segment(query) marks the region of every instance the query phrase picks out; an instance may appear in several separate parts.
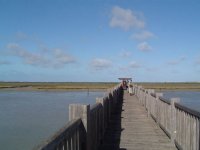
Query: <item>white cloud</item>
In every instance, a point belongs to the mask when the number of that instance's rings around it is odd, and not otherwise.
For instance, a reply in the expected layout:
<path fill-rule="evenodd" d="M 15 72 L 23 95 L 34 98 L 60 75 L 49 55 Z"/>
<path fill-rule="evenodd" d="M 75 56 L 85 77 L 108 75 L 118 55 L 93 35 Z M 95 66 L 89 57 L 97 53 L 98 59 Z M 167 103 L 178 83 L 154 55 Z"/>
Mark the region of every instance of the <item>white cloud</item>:
<path fill-rule="evenodd" d="M 8 50 L 9 48 L 10 55 L 16 56 L 21 58 L 24 62 L 24 63 L 32 65 L 46 66 L 50 64 L 47 63 L 49 62 L 45 57 L 40 54 L 33 53 L 25 49 L 19 45 L 15 43 L 11 43 L 7 45 Z"/>
<path fill-rule="evenodd" d="M 177 60 L 172 60 L 167 63 L 170 65 L 177 65 L 184 61 L 185 61 L 186 57 L 184 56 L 180 56 L 182 57 L 175 59 Z"/>
<path fill-rule="evenodd" d="M 67 54 L 63 51 L 60 49 L 55 49 L 55 55 L 54 55 L 56 59 L 56 61 L 64 64 L 72 63 L 76 61 L 75 58 L 74 58 L 68 54 Z"/>
<path fill-rule="evenodd" d="M 142 31 L 138 33 L 135 33 L 130 37 L 137 40 L 145 40 L 155 37 L 155 36 L 152 32 L 148 31 Z"/>
<path fill-rule="evenodd" d="M 15 35 L 15 39 L 17 42 L 21 41 L 26 42 L 30 42 L 35 44 L 39 47 L 43 47 L 45 44 L 39 39 L 35 36 L 33 35 L 29 35 L 23 32 L 19 31 L 18 32 L 17 31 Z"/>
<path fill-rule="evenodd" d="M 146 68 L 146 71 L 149 72 L 158 72 L 160 70 L 157 68 L 148 68 L 150 67 Z"/>
<path fill-rule="evenodd" d="M 101 70 L 109 68 L 112 66 L 112 62 L 110 60 L 99 58 L 95 58 L 97 59 L 93 59 L 90 64 L 91 66 L 94 70 Z"/>
<path fill-rule="evenodd" d="M 15 43 L 11 43 L 7 45 L 7 49 L 9 50 L 9 54 L 13 56 L 15 56 L 21 58 L 25 64 L 27 64 L 42 67 L 56 68 L 60 68 L 65 66 L 65 64 L 73 63 L 77 61 L 71 56 L 67 54 L 62 50 L 61 49 L 49 50 L 48 53 L 43 53 L 42 54 L 43 50 L 39 50 L 39 52 L 36 52 L 30 51 L 26 49 Z"/>
<path fill-rule="evenodd" d="M 129 65 L 131 69 L 132 68 L 140 68 L 142 66 L 134 61 L 133 61 L 129 63 L 131 64 Z"/>
<path fill-rule="evenodd" d="M 130 51 L 127 51 L 123 50 L 120 54 L 121 57 L 126 58 L 130 57 L 132 54 Z"/>
<path fill-rule="evenodd" d="M 31 38 L 26 34 L 23 32 L 20 31 L 16 33 L 16 38 L 19 40 L 26 40 Z"/>
<path fill-rule="evenodd" d="M 21 47 L 16 43 L 9 43 L 7 46 L 8 49 L 17 49 Z"/>
<path fill-rule="evenodd" d="M 153 50 L 152 49 L 152 48 L 147 42 L 143 42 L 139 44 L 138 44 L 137 48 L 141 51 L 145 52 Z"/>
<path fill-rule="evenodd" d="M 132 28 L 144 28 L 145 24 L 145 23 L 138 14 L 134 13 L 132 10 L 128 9 L 124 9 L 118 6 L 116 6 L 112 8 L 111 16 L 112 15 L 110 22 L 110 26 L 113 27 L 117 27 L 121 28 L 125 30 L 128 30 Z"/>

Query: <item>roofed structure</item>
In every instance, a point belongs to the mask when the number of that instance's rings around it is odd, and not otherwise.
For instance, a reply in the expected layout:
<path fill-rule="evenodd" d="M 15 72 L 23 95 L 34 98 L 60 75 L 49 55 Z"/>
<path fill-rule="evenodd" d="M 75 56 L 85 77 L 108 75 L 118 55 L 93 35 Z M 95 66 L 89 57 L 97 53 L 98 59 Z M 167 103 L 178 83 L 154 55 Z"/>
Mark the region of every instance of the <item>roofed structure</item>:
<path fill-rule="evenodd" d="M 120 80 L 132 80 L 132 78 L 117 78 Z"/>

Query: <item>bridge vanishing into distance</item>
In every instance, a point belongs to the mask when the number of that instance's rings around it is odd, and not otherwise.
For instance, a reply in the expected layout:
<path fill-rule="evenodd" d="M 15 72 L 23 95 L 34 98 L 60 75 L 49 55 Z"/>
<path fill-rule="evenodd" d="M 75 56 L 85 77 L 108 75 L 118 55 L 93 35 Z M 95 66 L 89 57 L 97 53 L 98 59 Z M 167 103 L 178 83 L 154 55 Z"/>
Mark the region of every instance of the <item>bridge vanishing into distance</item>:
<path fill-rule="evenodd" d="M 61 129 L 50 138 L 33 149 L 36 150 L 177 150 L 175 149 L 184 150 L 200 150 L 200 113 L 183 106 L 179 103 L 180 99 L 178 98 L 173 98 L 169 100 L 163 98 L 161 93 L 155 93 L 155 91 L 150 89 L 144 89 L 140 86 L 133 84 L 133 94 L 130 95 L 127 90 L 124 90 L 120 84 L 115 87 L 108 90 L 107 95 L 102 98 L 96 98 L 96 104 L 92 106 L 88 105 L 74 104 L 70 104 L 69 109 L 69 121 L 67 125 Z"/>

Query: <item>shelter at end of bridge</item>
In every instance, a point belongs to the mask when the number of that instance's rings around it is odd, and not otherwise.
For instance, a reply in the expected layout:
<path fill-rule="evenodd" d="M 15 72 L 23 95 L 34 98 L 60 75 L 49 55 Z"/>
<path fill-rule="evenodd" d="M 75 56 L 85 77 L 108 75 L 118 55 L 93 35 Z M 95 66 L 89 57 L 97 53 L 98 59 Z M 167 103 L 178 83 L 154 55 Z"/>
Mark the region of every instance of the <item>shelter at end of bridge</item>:
<path fill-rule="evenodd" d="M 132 82 L 132 78 L 117 78 L 122 81 L 122 86 L 124 90 L 126 90 L 128 86 L 127 84 L 130 82 L 131 83 Z"/>

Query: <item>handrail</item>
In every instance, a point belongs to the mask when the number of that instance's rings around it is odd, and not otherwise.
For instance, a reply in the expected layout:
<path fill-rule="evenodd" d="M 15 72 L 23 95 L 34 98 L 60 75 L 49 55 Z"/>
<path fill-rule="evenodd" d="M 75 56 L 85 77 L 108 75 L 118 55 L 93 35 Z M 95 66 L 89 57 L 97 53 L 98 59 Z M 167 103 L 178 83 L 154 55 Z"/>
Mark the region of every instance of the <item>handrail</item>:
<path fill-rule="evenodd" d="M 159 101 L 160 100 L 165 103 L 169 105 L 171 104 L 169 100 L 162 97 L 159 97 Z"/>
<path fill-rule="evenodd" d="M 83 131 L 84 129 L 81 119 L 79 118 L 80 119 L 75 119 L 69 122 L 62 128 L 51 137 L 41 144 L 34 149 L 37 150 L 54 150 L 60 146 L 60 144 L 62 144 L 64 140 L 68 140 L 68 138 L 72 137 L 75 132 L 81 128 Z"/>
<path fill-rule="evenodd" d="M 194 116 L 200 119 L 200 112 L 197 111 L 182 105 L 183 104 L 177 103 L 175 103 L 175 107 L 188 113 L 189 114 Z"/>
<path fill-rule="evenodd" d="M 155 98 L 156 98 L 156 94 L 155 93 L 151 93 L 150 95 Z"/>
<path fill-rule="evenodd" d="M 91 106 L 90 110 L 91 112 L 101 108 L 103 106 L 99 103 L 95 103 L 95 104 Z"/>
<path fill-rule="evenodd" d="M 142 105 L 146 108 L 147 112 L 147 116 L 151 116 L 155 121 L 171 140 L 176 146 L 179 150 L 188 150 L 190 149 L 195 150 L 199 150 L 200 148 L 200 112 L 197 111 L 187 107 L 179 103 L 177 103 L 181 100 L 178 98 L 167 99 L 157 95 L 161 95 L 163 94 L 151 92 L 151 90 L 145 90 L 140 86 L 134 85 L 134 90 L 135 94 Z"/>

